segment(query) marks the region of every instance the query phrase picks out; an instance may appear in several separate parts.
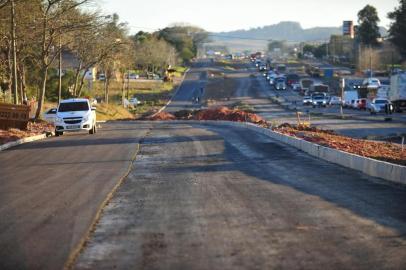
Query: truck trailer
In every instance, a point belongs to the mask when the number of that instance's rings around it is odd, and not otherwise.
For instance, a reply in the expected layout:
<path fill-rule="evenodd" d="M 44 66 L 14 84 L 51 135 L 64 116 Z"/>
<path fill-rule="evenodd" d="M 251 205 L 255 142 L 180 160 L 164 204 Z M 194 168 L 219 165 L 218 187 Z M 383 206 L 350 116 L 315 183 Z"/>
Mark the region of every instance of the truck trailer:
<path fill-rule="evenodd" d="M 388 97 L 394 107 L 394 110 L 398 112 L 406 111 L 406 73 L 398 73 L 400 74 L 393 75 L 391 78 L 391 82 L 388 94 Z"/>

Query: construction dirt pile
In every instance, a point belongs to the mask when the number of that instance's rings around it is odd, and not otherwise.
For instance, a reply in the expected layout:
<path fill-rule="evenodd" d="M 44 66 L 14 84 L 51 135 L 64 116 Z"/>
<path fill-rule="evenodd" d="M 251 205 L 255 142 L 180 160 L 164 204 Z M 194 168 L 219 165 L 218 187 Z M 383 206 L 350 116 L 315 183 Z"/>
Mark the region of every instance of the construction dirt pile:
<path fill-rule="evenodd" d="M 327 147 L 370 158 L 406 166 L 406 149 L 402 152 L 401 146 L 397 144 L 382 142 L 377 142 L 358 139 L 338 135 L 331 131 L 320 130 L 313 127 L 298 127 L 288 124 L 284 124 L 274 129 L 276 131 L 288 135 L 304 139 L 304 140 Z"/>
<path fill-rule="evenodd" d="M 0 129 L 0 145 L 3 144 L 14 141 L 24 138 L 51 132 L 53 131 L 54 127 L 53 125 L 47 122 L 43 121 L 31 122 L 31 120 L 28 124 L 27 130 L 22 130 L 11 128 L 7 130 L 4 130 Z"/>
<path fill-rule="evenodd" d="M 254 123 L 259 125 L 266 126 L 267 122 L 259 116 L 255 114 L 236 109 L 230 109 L 226 107 L 220 107 L 213 109 L 201 110 L 196 112 L 193 117 L 194 120 L 218 120 L 238 122 L 245 122 Z"/>
<path fill-rule="evenodd" d="M 173 114 L 165 112 L 160 112 L 158 113 L 153 115 L 146 118 L 145 119 L 145 120 L 154 121 L 164 121 L 177 120 L 175 116 Z"/>
<path fill-rule="evenodd" d="M 265 127 L 269 126 L 267 122 L 262 118 L 256 114 L 247 112 L 237 109 L 232 109 L 225 107 L 216 108 L 203 110 L 191 111 L 193 110 L 183 110 L 172 114 L 164 112 L 159 113 L 151 117 L 146 118 L 145 120 L 159 121 L 174 120 L 207 120 L 224 121 L 243 122 L 247 122 L 257 124 Z"/>

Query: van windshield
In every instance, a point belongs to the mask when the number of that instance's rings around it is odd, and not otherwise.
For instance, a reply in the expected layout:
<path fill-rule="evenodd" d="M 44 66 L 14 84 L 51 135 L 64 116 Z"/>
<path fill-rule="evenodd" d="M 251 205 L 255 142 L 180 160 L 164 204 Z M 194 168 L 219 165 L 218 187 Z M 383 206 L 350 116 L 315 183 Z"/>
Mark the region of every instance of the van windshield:
<path fill-rule="evenodd" d="M 79 111 L 88 111 L 89 109 L 88 103 L 86 102 L 69 102 L 65 103 L 61 103 L 59 107 L 58 112 L 62 112 Z"/>

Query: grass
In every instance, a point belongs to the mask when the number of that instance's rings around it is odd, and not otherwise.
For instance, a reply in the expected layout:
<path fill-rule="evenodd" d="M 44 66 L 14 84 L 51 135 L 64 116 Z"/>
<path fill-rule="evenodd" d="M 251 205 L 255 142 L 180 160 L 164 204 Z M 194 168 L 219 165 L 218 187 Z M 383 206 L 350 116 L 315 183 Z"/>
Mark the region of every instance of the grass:
<path fill-rule="evenodd" d="M 99 121 L 118 120 L 129 119 L 133 119 L 135 118 L 133 114 L 126 109 L 119 105 L 111 104 L 98 104 L 96 107 L 96 115 L 97 115 L 96 119 Z"/>

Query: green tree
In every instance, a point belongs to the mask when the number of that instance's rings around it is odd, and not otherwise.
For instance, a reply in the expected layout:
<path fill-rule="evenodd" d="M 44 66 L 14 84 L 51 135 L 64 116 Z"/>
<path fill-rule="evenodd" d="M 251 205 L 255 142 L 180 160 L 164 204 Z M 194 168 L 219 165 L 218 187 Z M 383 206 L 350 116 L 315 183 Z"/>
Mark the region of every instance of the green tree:
<path fill-rule="evenodd" d="M 284 52 L 287 50 L 287 46 L 286 41 L 271 41 L 268 45 L 268 51 L 271 52 L 275 52 L 273 51 L 278 50 L 283 53 Z"/>
<path fill-rule="evenodd" d="M 399 8 L 398 6 L 394 11 L 389 13 L 388 16 L 390 19 L 394 21 L 391 25 L 389 30 L 390 38 L 393 44 L 395 44 L 399 49 L 400 53 L 401 53 L 403 58 L 406 58 L 406 4 L 406 0 L 400 0 Z"/>
<path fill-rule="evenodd" d="M 328 44 L 326 43 L 324 44 L 322 44 L 316 47 L 315 46 L 314 52 L 314 56 L 319 59 L 321 59 L 327 55 L 328 48 Z"/>
<path fill-rule="evenodd" d="M 200 28 L 191 26 L 178 26 L 174 26 L 165 28 L 157 33 L 158 37 L 162 38 L 170 44 L 175 47 L 178 53 L 182 58 L 183 62 L 188 62 L 192 58 L 196 56 L 199 48 L 207 41 L 208 37 L 207 32 Z M 190 52 L 193 54 L 191 58 Z M 183 58 L 184 55 L 187 58 Z"/>
<path fill-rule="evenodd" d="M 380 35 L 378 23 L 380 22 L 377 12 L 376 8 L 367 4 L 363 9 L 358 12 L 358 21 L 359 25 L 357 29 L 358 39 L 359 37 L 360 42 L 366 45 L 374 46 L 378 44 L 377 39 L 382 35 Z"/>

